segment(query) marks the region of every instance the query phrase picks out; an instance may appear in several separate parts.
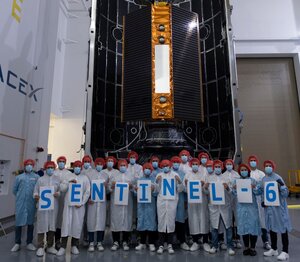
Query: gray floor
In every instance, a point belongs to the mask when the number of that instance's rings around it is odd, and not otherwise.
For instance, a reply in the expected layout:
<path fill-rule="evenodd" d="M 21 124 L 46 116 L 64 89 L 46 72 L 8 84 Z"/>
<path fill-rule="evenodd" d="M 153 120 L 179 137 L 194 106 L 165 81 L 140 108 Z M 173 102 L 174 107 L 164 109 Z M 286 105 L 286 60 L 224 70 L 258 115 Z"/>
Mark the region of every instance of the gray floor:
<path fill-rule="evenodd" d="M 127 252 L 120 250 L 116 252 L 111 252 L 108 245 L 103 253 L 95 251 L 94 253 L 87 252 L 87 249 L 83 247 L 80 248 L 80 254 L 76 256 L 70 254 L 69 248 L 68 248 L 66 257 L 58 257 L 51 255 L 47 255 L 43 258 L 36 257 L 35 252 L 26 251 L 23 245 L 21 251 L 15 253 L 9 252 L 14 243 L 14 233 L 11 233 L 6 236 L 0 237 L 0 261 L 7 261 L 11 262 L 22 261 L 91 261 L 118 262 L 124 262 L 128 261 L 133 262 L 139 262 L 143 259 L 143 262 L 161 261 L 176 262 L 181 262 L 205 260 L 213 262 L 224 261 L 236 261 L 243 262 L 252 261 L 259 262 L 264 261 L 266 262 L 277 261 L 276 258 L 267 258 L 263 257 L 263 251 L 261 239 L 258 241 L 257 248 L 258 255 L 255 257 L 246 257 L 242 255 L 242 250 L 237 250 L 236 256 L 228 256 L 227 252 L 223 251 L 216 253 L 218 254 L 212 255 L 208 254 L 201 250 L 196 252 L 191 252 L 176 250 L 174 255 L 170 255 L 166 252 L 162 255 L 158 255 L 155 253 L 151 253 L 147 250 L 136 252 L 133 248 Z M 290 244 L 290 262 L 299 262 L 300 234 L 300 209 L 290 209 L 290 214 L 294 229 L 289 236 Z M 289 201 L 290 204 L 300 204 L 300 200 L 295 198 Z M 281 245 L 281 240 L 279 236 L 278 246 L 280 251 Z"/>

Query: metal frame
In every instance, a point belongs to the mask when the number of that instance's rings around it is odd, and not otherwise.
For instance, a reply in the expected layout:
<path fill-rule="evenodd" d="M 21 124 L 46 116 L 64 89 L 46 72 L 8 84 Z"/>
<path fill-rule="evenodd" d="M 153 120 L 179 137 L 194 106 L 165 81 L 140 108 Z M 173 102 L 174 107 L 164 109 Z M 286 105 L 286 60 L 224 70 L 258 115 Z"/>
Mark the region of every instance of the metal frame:
<path fill-rule="evenodd" d="M 227 27 L 226 28 L 226 32 L 228 39 L 229 64 L 231 78 L 230 79 L 232 101 L 233 117 L 234 129 L 235 145 L 234 162 L 238 164 L 242 162 L 242 156 L 240 140 L 239 116 L 238 110 L 237 91 L 238 87 L 238 83 L 236 63 L 235 46 L 234 47 L 233 33 L 231 19 L 232 5 L 230 4 L 230 0 L 225 1 L 226 20 Z"/>
<path fill-rule="evenodd" d="M 88 74 L 88 78 L 86 90 L 87 94 L 86 109 L 85 130 L 85 149 L 84 149 L 86 154 L 91 154 L 90 150 L 91 138 L 92 113 L 93 95 L 93 91 L 94 85 L 93 87 L 94 79 L 94 65 L 95 47 L 96 25 L 97 0 L 92 0 L 91 15 L 91 23 L 89 33 L 90 33 L 89 52 Z"/>

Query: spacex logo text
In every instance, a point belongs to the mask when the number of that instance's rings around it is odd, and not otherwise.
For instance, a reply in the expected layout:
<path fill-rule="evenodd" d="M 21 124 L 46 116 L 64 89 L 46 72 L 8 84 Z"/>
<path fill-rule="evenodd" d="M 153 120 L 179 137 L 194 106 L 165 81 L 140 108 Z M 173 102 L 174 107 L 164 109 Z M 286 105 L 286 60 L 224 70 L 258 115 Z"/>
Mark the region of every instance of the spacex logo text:
<path fill-rule="evenodd" d="M 44 89 L 42 88 L 38 88 L 34 89 L 33 85 L 24 80 L 23 78 L 18 76 L 18 74 L 10 70 L 8 70 L 6 75 L 3 73 L 2 68 L 0 63 L 0 85 L 2 81 L 2 84 L 6 84 L 8 88 L 9 87 L 17 91 L 21 94 L 30 98 L 33 98 L 35 102 L 39 102 L 38 101 L 36 94 L 38 91 Z"/>

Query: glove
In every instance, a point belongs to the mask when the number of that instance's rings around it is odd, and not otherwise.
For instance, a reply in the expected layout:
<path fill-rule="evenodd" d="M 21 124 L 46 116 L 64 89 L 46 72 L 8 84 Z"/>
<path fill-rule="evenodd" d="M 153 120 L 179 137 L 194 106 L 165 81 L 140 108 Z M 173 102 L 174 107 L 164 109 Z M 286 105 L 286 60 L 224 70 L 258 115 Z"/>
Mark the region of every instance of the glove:
<path fill-rule="evenodd" d="M 267 207 L 264 202 L 263 200 L 261 203 L 261 205 L 264 209 L 265 208 Z"/>
<path fill-rule="evenodd" d="M 284 186 L 284 182 L 280 179 L 277 179 L 276 181 L 280 186 Z"/>

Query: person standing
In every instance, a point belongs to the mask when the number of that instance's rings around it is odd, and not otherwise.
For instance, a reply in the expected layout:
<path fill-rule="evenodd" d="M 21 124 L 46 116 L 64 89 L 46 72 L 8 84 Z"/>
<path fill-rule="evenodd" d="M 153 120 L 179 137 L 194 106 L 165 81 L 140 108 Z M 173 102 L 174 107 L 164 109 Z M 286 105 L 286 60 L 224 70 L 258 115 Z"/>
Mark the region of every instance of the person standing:
<path fill-rule="evenodd" d="M 263 243 L 264 249 L 268 250 L 272 249 L 269 243 L 269 238 L 267 229 L 266 229 L 264 209 L 261 205 L 262 200 L 262 196 L 257 194 L 256 198 L 259 211 L 260 222 L 261 228 L 261 238 Z M 258 169 L 258 165 L 259 161 L 257 156 L 251 154 L 248 158 L 248 164 L 251 170 L 250 175 L 251 178 L 255 179 L 257 183 L 261 183 L 263 178 L 264 178 L 265 174 L 264 172 Z"/>
<path fill-rule="evenodd" d="M 277 256 L 277 259 L 281 261 L 287 260 L 289 257 L 289 243 L 288 234 L 292 229 L 286 200 L 289 194 L 289 191 L 283 180 L 281 176 L 274 172 L 276 168 L 275 163 L 271 160 L 265 160 L 264 163 L 264 168 L 266 176 L 262 179 L 262 183 L 261 190 L 265 195 L 264 188 L 264 183 L 272 181 L 278 182 L 277 183 L 279 194 L 279 206 L 265 206 L 265 217 L 266 227 L 268 231 L 269 229 L 271 240 L 271 250 L 264 252 L 264 256 L 269 257 L 273 256 Z M 281 234 L 282 244 L 282 251 L 278 256 L 277 241 L 277 234 Z"/>
<path fill-rule="evenodd" d="M 81 173 L 82 162 L 78 160 L 73 163 L 74 172 L 70 176 L 68 180 L 64 180 L 60 185 L 61 192 L 66 192 L 65 199 L 63 214 L 62 231 L 61 233 L 62 237 L 62 243 L 60 248 L 56 255 L 61 256 L 65 254 L 68 238 L 71 237 L 71 253 L 75 255 L 80 254 L 78 249 L 79 245 L 79 241 L 83 227 L 84 218 L 85 214 L 85 207 L 90 195 L 90 184 L 89 180 L 87 176 L 82 174 Z M 73 206 L 69 205 L 69 201 L 71 192 L 69 190 L 69 183 L 81 184 L 82 190 L 82 194 L 81 203 L 77 205 Z"/>
<path fill-rule="evenodd" d="M 53 175 L 56 167 L 56 165 L 53 161 L 49 161 L 44 164 L 44 168 L 45 172 L 43 176 L 39 178 L 35 186 L 33 196 L 37 202 L 40 201 L 40 193 L 41 187 L 50 186 L 54 186 L 54 208 L 51 210 L 37 210 L 37 222 L 38 244 L 38 249 L 36 253 L 37 257 L 41 257 L 45 254 L 44 245 L 44 239 L 45 233 L 47 240 L 47 246 L 46 253 L 56 255 L 57 251 L 53 246 L 56 227 L 57 216 L 59 207 L 58 205 L 58 201 L 60 194 L 60 181 L 59 177 Z"/>
<path fill-rule="evenodd" d="M 36 205 L 35 200 L 33 197 L 33 193 L 35 185 L 39 177 L 38 175 L 34 173 L 33 168 L 35 164 L 35 161 L 31 159 L 24 160 L 24 173 L 17 176 L 13 187 L 13 193 L 16 197 L 15 230 L 15 244 L 11 250 L 13 252 L 19 251 L 21 243 L 22 227 L 27 225 L 27 244 L 26 249 L 31 251 L 35 251 L 36 247 L 32 244 L 33 238 L 34 222 L 36 210 Z"/>

